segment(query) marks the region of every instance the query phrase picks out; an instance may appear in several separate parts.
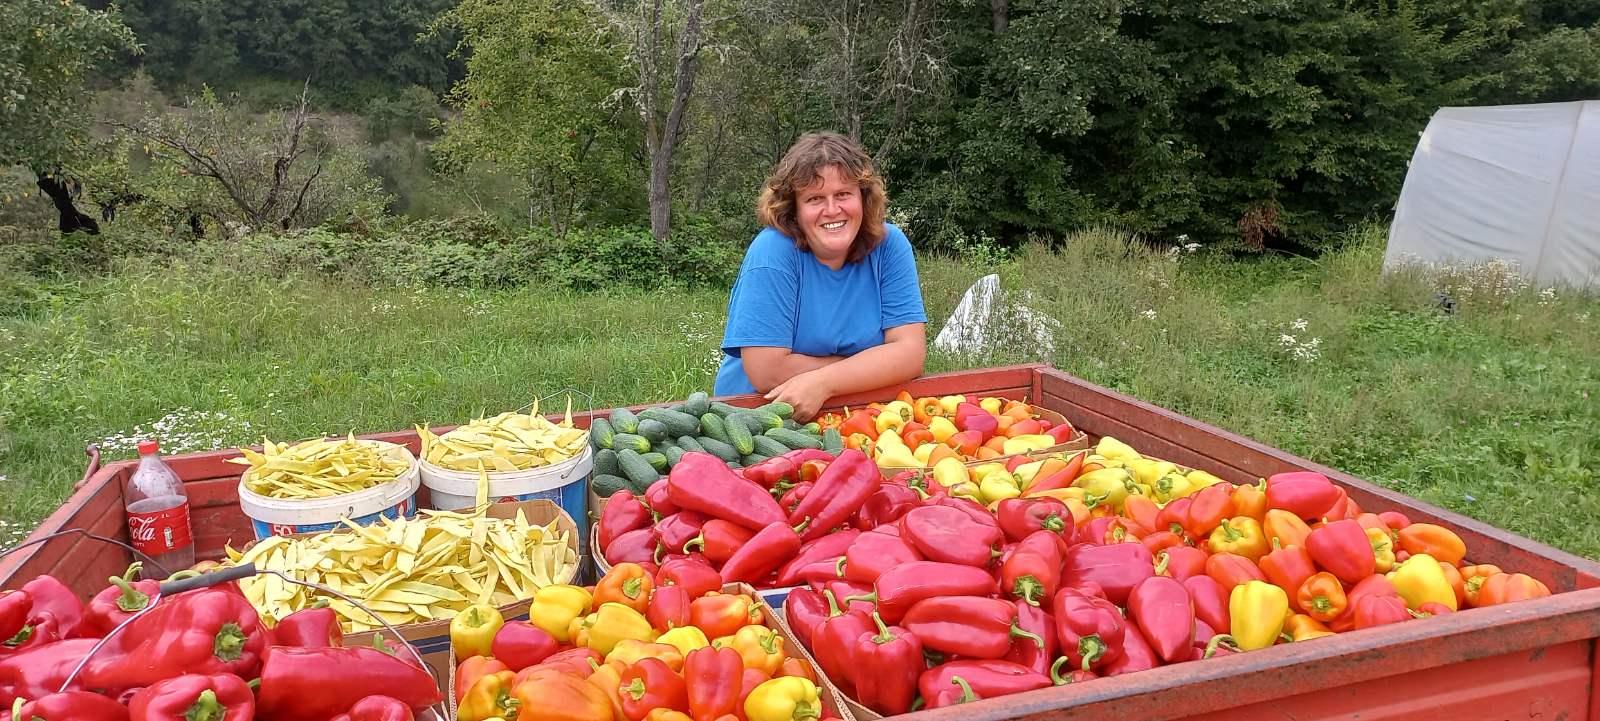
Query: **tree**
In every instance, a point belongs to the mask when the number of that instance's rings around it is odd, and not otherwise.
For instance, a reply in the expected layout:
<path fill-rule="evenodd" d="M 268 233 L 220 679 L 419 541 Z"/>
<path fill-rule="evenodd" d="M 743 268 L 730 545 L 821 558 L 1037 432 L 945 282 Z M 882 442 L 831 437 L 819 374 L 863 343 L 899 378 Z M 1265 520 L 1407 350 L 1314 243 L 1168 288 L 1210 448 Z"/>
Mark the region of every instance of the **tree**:
<path fill-rule="evenodd" d="M 134 37 L 115 10 L 96 11 L 64 0 L 0 0 L 0 16 L 11 19 L 0 23 L 0 166 L 25 165 L 36 175 L 38 187 L 52 199 L 60 215 L 59 231 L 98 233 L 98 223 L 74 206 L 80 187 L 70 167 L 87 141 L 89 122 L 87 85 L 96 66 L 121 52 L 137 52 Z"/>

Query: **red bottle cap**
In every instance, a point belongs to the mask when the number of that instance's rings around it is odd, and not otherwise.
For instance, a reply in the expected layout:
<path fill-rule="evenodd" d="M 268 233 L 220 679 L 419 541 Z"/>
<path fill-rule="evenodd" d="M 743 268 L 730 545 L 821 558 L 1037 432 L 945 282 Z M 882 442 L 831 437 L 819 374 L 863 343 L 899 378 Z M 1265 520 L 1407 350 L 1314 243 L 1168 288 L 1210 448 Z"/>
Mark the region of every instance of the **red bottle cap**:
<path fill-rule="evenodd" d="M 142 440 L 138 442 L 137 449 L 141 455 L 155 454 L 159 449 L 159 443 L 155 440 Z"/>

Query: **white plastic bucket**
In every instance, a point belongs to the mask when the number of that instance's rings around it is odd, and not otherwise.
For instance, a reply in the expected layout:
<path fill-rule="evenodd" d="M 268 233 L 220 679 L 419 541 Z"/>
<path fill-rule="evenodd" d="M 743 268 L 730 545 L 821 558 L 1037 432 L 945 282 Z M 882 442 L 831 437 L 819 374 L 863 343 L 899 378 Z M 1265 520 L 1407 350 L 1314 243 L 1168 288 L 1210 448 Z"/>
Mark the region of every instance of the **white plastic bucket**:
<path fill-rule="evenodd" d="M 420 484 L 420 469 L 417 460 L 405 446 L 379 441 L 363 441 L 378 445 L 386 455 L 407 461 L 408 467 L 396 479 L 368 489 L 336 496 L 308 499 L 281 499 L 264 496 L 249 490 L 241 477 L 238 493 L 242 510 L 250 520 L 256 539 L 330 530 L 342 527 L 341 518 L 348 518 L 359 525 L 369 525 L 383 518 L 410 517 L 418 508 L 416 496 Z"/>
<path fill-rule="evenodd" d="M 521 471 L 490 471 L 486 473 L 489 483 L 488 498 L 491 503 L 545 499 L 557 503 L 577 523 L 580 542 L 580 559 L 589 553 L 588 487 L 593 465 L 592 449 L 586 445 L 580 454 L 562 462 Z M 458 471 L 445 469 L 423 460 L 418 463 L 421 469 L 421 483 L 430 490 L 432 508 L 442 510 L 459 510 L 475 506 L 480 475 L 479 471 Z"/>

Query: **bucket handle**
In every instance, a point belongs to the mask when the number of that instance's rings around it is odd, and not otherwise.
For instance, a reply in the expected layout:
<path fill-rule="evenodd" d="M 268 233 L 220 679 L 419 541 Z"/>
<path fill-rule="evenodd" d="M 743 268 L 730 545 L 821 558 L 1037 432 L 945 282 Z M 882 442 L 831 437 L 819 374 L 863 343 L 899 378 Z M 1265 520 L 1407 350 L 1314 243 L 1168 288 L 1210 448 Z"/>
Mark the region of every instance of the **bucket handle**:
<path fill-rule="evenodd" d="M 97 443 L 89 443 L 85 449 L 85 454 L 90 458 L 83 475 L 79 482 L 75 486 L 75 490 L 84 486 L 101 468 L 101 452 Z"/>
<path fill-rule="evenodd" d="M 291 577 L 282 571 L 274 569 L 259 570 L 252 562 L 241 565 L 178 580 L 165 581 L 158 586 L 158 590 L 146 607 L 128 617 L 102 637 L 76 665 L 63 683 L 58 693 L 66 693 L 91 658 L 113 638 L 136 620 L 155 609 L 167 595 L 231 582 L 261 574 L 275 575 L 286 582 L 334 595 L 367 613 L 384 626 L 433 678 L 437 687 L 438 675 L 411 643 L 407 642 L 397 629 L 359 601 L 341 592 L 323 585 Z M 434 711 L 440 719 L 449 718 L 442 700 Z"/>

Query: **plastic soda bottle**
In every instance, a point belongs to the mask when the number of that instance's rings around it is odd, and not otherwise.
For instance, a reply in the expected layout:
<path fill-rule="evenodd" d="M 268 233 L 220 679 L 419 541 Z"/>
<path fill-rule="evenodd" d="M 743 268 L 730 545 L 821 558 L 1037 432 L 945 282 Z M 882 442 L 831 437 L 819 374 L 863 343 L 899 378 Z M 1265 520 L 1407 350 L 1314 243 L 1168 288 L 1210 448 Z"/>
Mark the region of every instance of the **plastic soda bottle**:
<path fill-rule="evenodd" d="M 194 563 L 194 547 L 188 499 L 181 480 L 158 456 L 159 444 L 154 440 L 143 440 L 138 443 L 140 458 L 137 468 L 129 477 L 123 488 L 128 520 L 129 534 L 133 546 L 171 573 L 191 567 Z"/>

